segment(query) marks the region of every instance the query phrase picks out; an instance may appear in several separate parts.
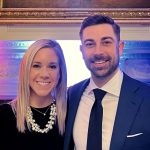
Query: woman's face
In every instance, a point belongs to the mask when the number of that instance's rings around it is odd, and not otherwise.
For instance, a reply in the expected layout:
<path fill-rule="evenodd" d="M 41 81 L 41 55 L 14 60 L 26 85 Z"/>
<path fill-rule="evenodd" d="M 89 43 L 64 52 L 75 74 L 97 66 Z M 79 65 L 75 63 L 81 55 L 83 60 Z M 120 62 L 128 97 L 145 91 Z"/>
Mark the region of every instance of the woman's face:
<path fill-rule="evenodd" d="M 55 52 L 53 48 L 41 48 L 36 54 L 33 60 L 30 71 L 30 84 L 29 82 L 31 89 L 31 96 L 40 97 L 49 97 L 51 94 L 51 92 L 56 86 L 60 77 L 60 72 L 59 59 Z"/>

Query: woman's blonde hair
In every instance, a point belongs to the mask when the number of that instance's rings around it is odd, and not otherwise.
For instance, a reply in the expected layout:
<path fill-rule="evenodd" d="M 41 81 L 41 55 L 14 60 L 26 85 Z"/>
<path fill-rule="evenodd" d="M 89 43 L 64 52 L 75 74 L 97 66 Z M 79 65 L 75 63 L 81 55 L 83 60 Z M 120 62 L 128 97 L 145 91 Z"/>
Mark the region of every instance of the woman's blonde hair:
<path fill-rule="evenodd" d="M 60 74 L 60 78 L 56 87 L 53 92 L 54 98 L 56 100 L 57 120 L 60 134 L 63 134 L 65 129 L 65 123 L 67 104 L 67 100 L 66 96 L 67 90 L 67 77 L 66 64 L 62 50 L 62 49 L 58 43 L 54 40 L 44 39 L 40 39 L 42 40 L 38 40 L 31 45 L 27 50 L 22 60 L 20 68 L 18 84 L 18 93 L 17 97 L 11 104 L 13 110 L 16 116 L 16 122 L 18 131 L 23 132 L 25 132 L 26 128 L 30 128 L 30 126 L 28 126 L 26 121 L 27 117 L 27 107 L 31 105 L 29 104 L 30 94 L 30 87 L 29 82 L 30 70 L 32 62 L 36 54 L 40 49 L 45 48 L 53 48 L 56 53 L 59 59 Z"/>

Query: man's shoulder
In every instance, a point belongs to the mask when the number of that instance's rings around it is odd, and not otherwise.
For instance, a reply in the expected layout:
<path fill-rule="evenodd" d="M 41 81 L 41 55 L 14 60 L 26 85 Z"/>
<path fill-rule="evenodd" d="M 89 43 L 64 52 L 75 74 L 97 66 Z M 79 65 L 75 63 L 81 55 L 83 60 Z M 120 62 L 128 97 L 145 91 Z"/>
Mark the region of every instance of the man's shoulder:
<path fill-rule="evenodd" d="M 142 92 L 144 94 L 145 93 L 146 95 L 146 93 L 150 95 L 150 85 L 137 79 L 127 76 L 129 75 L 124 75 L 123 83 L 124 87 L 127 87 L 131 89 L 136 89 L 138 91 Z"/>
<path fill-rule="evenodd" d="M 87 79 L 83 80 L 69 87 L 69 89 L 78 89 L 82 87 L 83 86 L 87 86 L 89 83 L 90 79 Z"/>

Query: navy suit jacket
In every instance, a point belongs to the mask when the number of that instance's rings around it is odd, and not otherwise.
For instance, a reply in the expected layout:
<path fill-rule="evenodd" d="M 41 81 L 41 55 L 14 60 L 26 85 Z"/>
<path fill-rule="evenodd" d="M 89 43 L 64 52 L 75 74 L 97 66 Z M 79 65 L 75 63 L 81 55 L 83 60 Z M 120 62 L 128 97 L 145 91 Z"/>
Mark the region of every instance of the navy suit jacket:
<path fill-rule="evenodd" d="M 110 146 L 110 150 L 150 150 L 150 86 L 147 85 L 136 80 L 131 78 L 128 76 L 124 74 L 119 100 L 113 131 Z M 89 79 L 87 79 L 69 88 L 68 93 L 68 110 L 66 122 L 65 140 L 64 143 L 64 150 L 73 150 L 74 148 L 73 135 L 73 127 L 78 107 L 82 94 L 89 83 Z"/>

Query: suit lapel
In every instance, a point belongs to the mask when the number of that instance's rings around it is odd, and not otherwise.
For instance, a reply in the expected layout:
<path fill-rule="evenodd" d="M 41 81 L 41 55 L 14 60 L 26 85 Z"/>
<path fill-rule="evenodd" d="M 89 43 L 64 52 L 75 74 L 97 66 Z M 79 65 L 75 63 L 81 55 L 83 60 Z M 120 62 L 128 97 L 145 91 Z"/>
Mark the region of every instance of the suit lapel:
<path fill-rule="evenodd" d="M 123 145 L 130 129 L 133 121 L 134 121 L 134 119 L 142 101 L 140 100 L 142 99 L 140 95 L 138 96 L 139 85 L 130 78 L 128 76 L 124 75 L 124 77 L 123 81 L 120 95 L 119 100 L 118 107 L 115 120 L 112 136 L 110 146 L 110 150 L 121 150 L 123 147 Z"/>
<path fill-rule="evenodd" d="M 64 149 L 68 150 L 69 148 L 69 150 L 73 149 L 74 144 L 73 143 L 73 126 L 79 103 L 82 95 L 85 89 L 89 83 L 90 80 L 85 80 L 80 83 L 76 85 L 72 88 L 69 89 L 68 96 L 69 103 L 68 112 L 66 127 L 65 135 L 66 137 L 65 139 L 69 141 L 65 141 L 65 146 L 64 146 L 65 148 Z"/>
<path fill-rule="evenodd" d="M 85 89 L 89 82 L 90 81 L 84 81 L 82 85 L 82 82 L 81 84 L 77 84 L 79 85 L 73 89 L 70 89 L 73 91 L 70 91 L 69 100 L 70 98 L 69 102 L 70 100 L 69 114 L 68 119 L 71 125 L 73 125 L 77 111 L 81 97 Z"/>

